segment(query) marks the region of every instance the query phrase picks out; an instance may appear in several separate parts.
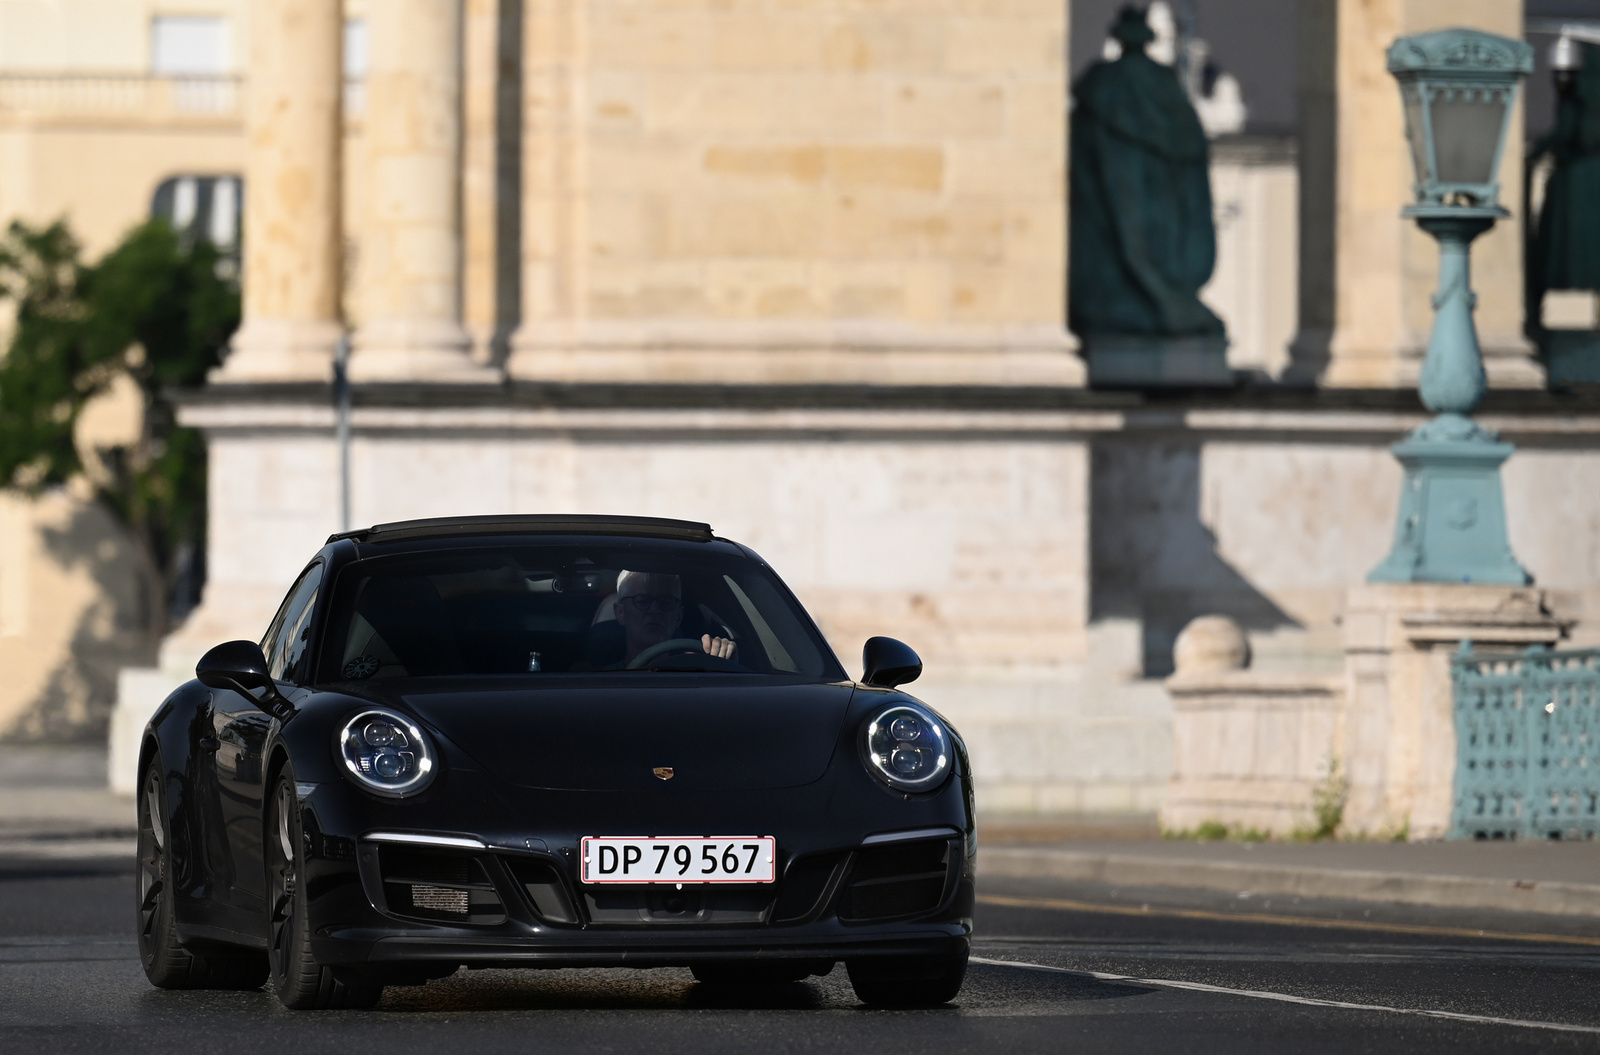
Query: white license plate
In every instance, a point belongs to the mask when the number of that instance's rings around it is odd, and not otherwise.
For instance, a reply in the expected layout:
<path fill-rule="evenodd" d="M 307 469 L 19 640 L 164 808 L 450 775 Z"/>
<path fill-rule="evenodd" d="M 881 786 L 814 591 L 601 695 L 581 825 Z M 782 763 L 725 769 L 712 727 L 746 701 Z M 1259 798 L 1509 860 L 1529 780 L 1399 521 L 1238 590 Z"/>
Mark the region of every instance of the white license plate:
<path fill-rule="evenodd" d="M 775 837 L 592 837 L 582 838 L 582 881 L 591 884 L 614 883 L 769 883 L 775 880 Z"/>

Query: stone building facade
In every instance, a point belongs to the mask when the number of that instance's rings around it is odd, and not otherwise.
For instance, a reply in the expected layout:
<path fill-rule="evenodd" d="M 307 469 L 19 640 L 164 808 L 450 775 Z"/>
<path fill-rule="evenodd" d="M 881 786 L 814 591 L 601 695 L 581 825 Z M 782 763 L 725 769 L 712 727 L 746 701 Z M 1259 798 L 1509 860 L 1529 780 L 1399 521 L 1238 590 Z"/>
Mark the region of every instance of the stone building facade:
<path fill-rule="evenodd" d="M 1222 268 L 1208 293 L 1236 331 L 1235 367 L 1305 386 L 1259 384 L 1201 398 L 1087 391 L 1065 320 L 1066 45 L 1069 7 L 1060 0 L 395 0 L 365 6 L 368 67 L 358 128 L 340 82 L 341 7 L 332 0 L 250 0 L 247 102 L 238 143 L 247 183 L 245 325 L 214 382 L 185 400 L 184 420 L 207 431 L 212 458 L 210 579 L 203 605 L 164 646 L 157 671 L 125 676 L 113 741 L 120 744 L 208 645 L 258 634 L 303 561 L 340 522 L 339 463 L 328 378 L 337 335 L 350 332 L 356 383 L 349 502 L 355 524 L 441 514 L 582 511 L 696 518 L 756 548 L 794 587 L 848 663 L 872 633 L 905 638 L 927 661 L 918 689 L 968 736 L 985 811 L 1154 813 L 1168 798 L 1174 763 L 1173 642 L 1193 617 L 1220 612 L 1243 626 L 1255 657 L 1232 701 L 1310 699 L 1327 712 L 1346 668 L 1351 591 L 1388 549 L 1401 479 L 1387 446 L 1422 419 L 1410 389 L 1426 332 L 1432 251 L 1397 215 L 1408 189 L 1397 96 L 1380 59 L 1393 35 L 1460 23 L 1517 35 L 1519 3 L 1307 0 L 1300 5 L 1303 133 L 1296 153 L 1241 141 L 1216 150 L 1214 187 L 1241 212 L 1220 218 Z M 1479 316 L 1496 389 L 1483 417 L 1522 448 L 1505 470 L 1513 545 L 1574 635 L 1593 639 L 1600 601 L 1597 537 L 1600 417 L 1587 402 L 1550 397 L 1519 331 L 1518 224 L 1508 221 L 1478 250 Z M 1298 772 L 1273 794 L 1303 798 L 1312 779 Z M 1520 171 L 1508 155 L 1505 200 L 1515 202 Z"/>

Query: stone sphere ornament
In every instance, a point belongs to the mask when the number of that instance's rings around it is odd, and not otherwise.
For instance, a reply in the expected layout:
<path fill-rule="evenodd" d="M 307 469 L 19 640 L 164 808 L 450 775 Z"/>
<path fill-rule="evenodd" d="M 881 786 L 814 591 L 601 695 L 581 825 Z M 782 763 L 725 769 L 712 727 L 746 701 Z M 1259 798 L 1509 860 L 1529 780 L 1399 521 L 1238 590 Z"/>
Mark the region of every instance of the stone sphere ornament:
<path fill-rule="evenodd" d="M 1251 650 L 1246 633 L 1234 619 L 1225 615 L 1213 614 L 1198 617 L 1190 621 L 1179 634 L 1175 642 L 1173 655 L 1175 672 L 1181 675 L 1211 673 L 1247 669 L 1251 661 Z"/>

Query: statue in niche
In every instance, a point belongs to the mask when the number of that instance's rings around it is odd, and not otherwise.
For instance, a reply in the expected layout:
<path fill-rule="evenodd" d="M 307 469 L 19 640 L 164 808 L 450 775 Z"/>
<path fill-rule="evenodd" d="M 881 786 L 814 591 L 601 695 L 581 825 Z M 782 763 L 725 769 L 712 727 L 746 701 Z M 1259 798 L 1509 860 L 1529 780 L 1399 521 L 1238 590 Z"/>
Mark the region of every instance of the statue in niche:
<path fill-rule="evenodd" d="M 1528 332 L 1544 349 L 1551 383 L 1600 383 L 1600 320 L 1591 319 L 1587 329 L 1546 329 L 1540 312 L 1547 290 L 1600 291 L 1600 45 L 1563 39 L 1567 59 L 1555 73 L 1558 97 L 1555 127 L 1529 150 L 1529 170 L 1547 155 L 1553 163 L 1545 188 L 1543 204 L 1526 258 Z M 1581 55 L 1581 65 L 1571 69 L 1571 59 Z"/>
<path fill-rule="evenodd" d="M 1174 70 L 1151 59 L 1144 50 L 1155 37 L 1141 9 L 1125 6 L 1110 33 L 1121 46 L 1120 58 L 1095 63 L 1076 83 L 1071 121 L 1069 326 L 1083 341 L 1091 385 L 1124 387 L 1228 385 L 1233 382 L 1225 359 L 1226 341 L 1223 322 L 1199 300 L 1198 291 L 1211 276 L 1215 262 L 1215 235 L 1209 179 L 1209 148 L 1201 123 Z"/>

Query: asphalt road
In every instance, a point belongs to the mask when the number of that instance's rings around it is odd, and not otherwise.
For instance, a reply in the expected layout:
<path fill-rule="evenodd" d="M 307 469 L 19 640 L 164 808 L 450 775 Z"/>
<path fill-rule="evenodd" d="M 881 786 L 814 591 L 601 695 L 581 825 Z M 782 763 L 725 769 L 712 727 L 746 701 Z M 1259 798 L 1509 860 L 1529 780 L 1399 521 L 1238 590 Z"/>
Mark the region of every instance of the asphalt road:
<path fill-rule="evenodd" d="M 841 967 L 825 979 L 761 990 L 723 991 L 696 984 L 686 970 L 465 971 L 420 988 L 392 989 L 374 1011 L 292 1013 L 268 993 L 162 992 L 149 987 L 138 965 L 131 930 L 131 868 L 59 861 L 0 863 L 0 1051 L 22 1053 L 215 1051 L 245 1053 L 574 1052 L 869 1052 L 873 1053 L 1170 1051 L 1201 1052 L 1600 1051 L 1600 926 L 1550 919 L 1196 894 L 998 881 L 983 884 L 976 956 L 959 1001 L 944 1010 L 871 1012 L 855 1001 Z"/>

